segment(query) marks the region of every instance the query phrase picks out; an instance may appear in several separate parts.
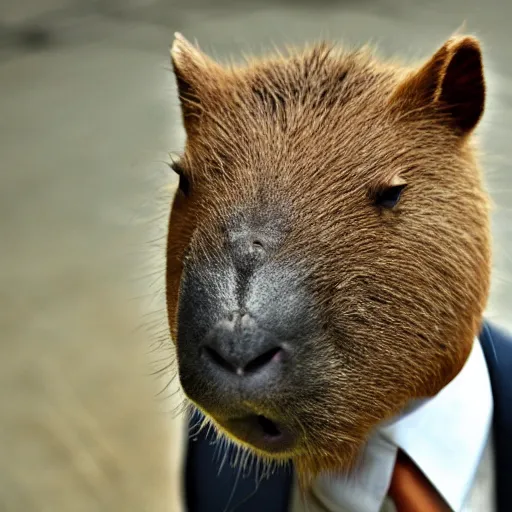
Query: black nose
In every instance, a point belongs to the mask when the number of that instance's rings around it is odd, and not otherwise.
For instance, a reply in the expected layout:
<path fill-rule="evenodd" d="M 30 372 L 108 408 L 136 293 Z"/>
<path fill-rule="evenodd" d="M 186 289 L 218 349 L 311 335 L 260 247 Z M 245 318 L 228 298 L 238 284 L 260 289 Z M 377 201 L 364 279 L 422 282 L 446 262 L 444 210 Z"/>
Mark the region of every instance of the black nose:
<path fill-rule="evenodd" d="M 308 347 L 318 329 L 310 294 L 302 284 L 305 277 L 292 266 L 274 260 L 275 240 L 267 233 L 266 237 L 232 237 L 225 251 L 203 261 L 188 260 L 181 282 L 178 317 L 177 347 L 180 383 L 189 399 L 226 431 L 236 438 L 265 452 L 288 454 L 298 441 L 301 434 L 288 410 L 304 389 Z"/>
<path fill-rule="evenodd" d="M 219 322 L 209 334 L 202 347 L 202 355 L 212 370 L 237 375 L 241 377 L 265 373 L 270 377 L 280 372 L 282 364 L 288 355 L 285 348 L 275 340 L 271 333 L 259 329 L 255 320 L 247 313 L 235 312 L 228 318 Z"/>

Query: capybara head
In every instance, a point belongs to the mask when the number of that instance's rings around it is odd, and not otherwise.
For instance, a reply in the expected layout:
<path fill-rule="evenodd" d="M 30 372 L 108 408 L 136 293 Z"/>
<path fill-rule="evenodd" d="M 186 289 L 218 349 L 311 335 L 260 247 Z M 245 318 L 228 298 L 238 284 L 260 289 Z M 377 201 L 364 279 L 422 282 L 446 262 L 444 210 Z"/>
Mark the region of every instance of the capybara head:
<path fill-rule="evenodd" d="M 310 477 L 321 471 L 349 469 L 374 426 L 400 412 L 412 399 L 433 396 L 461 370 L 479 328 L 488 293 L 490 268 L 489 211 L 470 137 L 483 112 L 485 91 L 479 42 L 470 36 L 453 36 L 424 65 L 414 68 L 378 60 L 369 50 L 345 51 L 323 44 L 288 54 L 249 60 L 242 66 L 220 66 L 178 34 L 171 51 L 187 137 L 185 151 L 174 167 L 181 181 L 171 211 L 167 259 L 167 302 L 171 334 L 177 346 L 180 379 L 187 397 L 227 436 L 265 458 L 293 460 L 300 475 Z"/>

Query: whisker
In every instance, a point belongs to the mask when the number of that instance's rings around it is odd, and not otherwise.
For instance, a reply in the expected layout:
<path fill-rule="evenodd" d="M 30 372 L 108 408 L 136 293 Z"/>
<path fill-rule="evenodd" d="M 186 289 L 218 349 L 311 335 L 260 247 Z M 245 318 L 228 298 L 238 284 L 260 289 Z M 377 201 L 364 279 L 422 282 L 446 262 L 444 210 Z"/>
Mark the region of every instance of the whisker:
<path fill-rule="evenodd" d="M 224 510 L 224 512 L 228 512 L 229 508 L 230 505 L 233 498 L 239 481 L 240 475 L 240 471 L 238 471 L 235 481 L 234 485 L 227 503 L 226 506 Z"/>

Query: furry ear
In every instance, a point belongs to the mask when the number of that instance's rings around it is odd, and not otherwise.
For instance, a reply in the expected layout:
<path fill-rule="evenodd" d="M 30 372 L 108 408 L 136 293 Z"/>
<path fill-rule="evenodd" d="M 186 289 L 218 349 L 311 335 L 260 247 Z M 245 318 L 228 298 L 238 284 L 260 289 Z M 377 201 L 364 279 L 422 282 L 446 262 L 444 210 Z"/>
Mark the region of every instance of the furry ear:
<path fill-rule="evenodd" d="M 212 77 L 212 72 L 217 71 L 221 68 L 196 47 L 191 44 L 179 33 L 175 33 L 175 37 L 171 49 L 171 60 L 176 80 L 181 106 L 184 124 L 187 134 L 190 135 L 195 129 L 198 123 L 202 106 L 202 96 L 206 93 L 206 89 Z"/>
<path fill-rule="evenodd" d="M 483 113 L 485 98 L 485 84 L 484 80 L 481 50 L 478 40 L 469 36 L 458 36 L 450 39 L 435 53 L 425 65 L 404 80 L 397 88 L 391 98 L 391 102 L 405 108 L 409 111 L 432 108 L 460 134 L 467 134 L 475 128 Z"/>

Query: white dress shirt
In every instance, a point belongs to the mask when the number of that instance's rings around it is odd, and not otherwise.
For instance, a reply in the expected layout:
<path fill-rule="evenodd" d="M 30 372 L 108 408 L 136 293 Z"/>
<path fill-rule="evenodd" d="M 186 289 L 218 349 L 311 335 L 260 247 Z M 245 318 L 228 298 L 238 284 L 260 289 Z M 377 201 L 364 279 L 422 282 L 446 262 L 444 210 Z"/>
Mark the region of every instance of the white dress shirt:
<path fill-rule="evenodd" d="M 379 427 L 366 446 L 356 470 L 347 475 L 322 476 L 317 479 L 310 494 L 311 504 L 305 503 L 300 507 L 296 498 L 291 510 L 326 510 L 334 512 L 378 512 L 389 507 L 387 495 L 398 449 L 402 449 L 417 465 L 452 509 L 457 512 L 467 509 L 464 505 L 469 499 L 481 461 L 484 454 L 493 451 L 486 448 L 489 444 L 493 407 L 492 392 L 487 367 L 480 343 L 476 340 L 467 361 L 459 374 L 434 397 L 417 403 L 406 412 Z"/>

